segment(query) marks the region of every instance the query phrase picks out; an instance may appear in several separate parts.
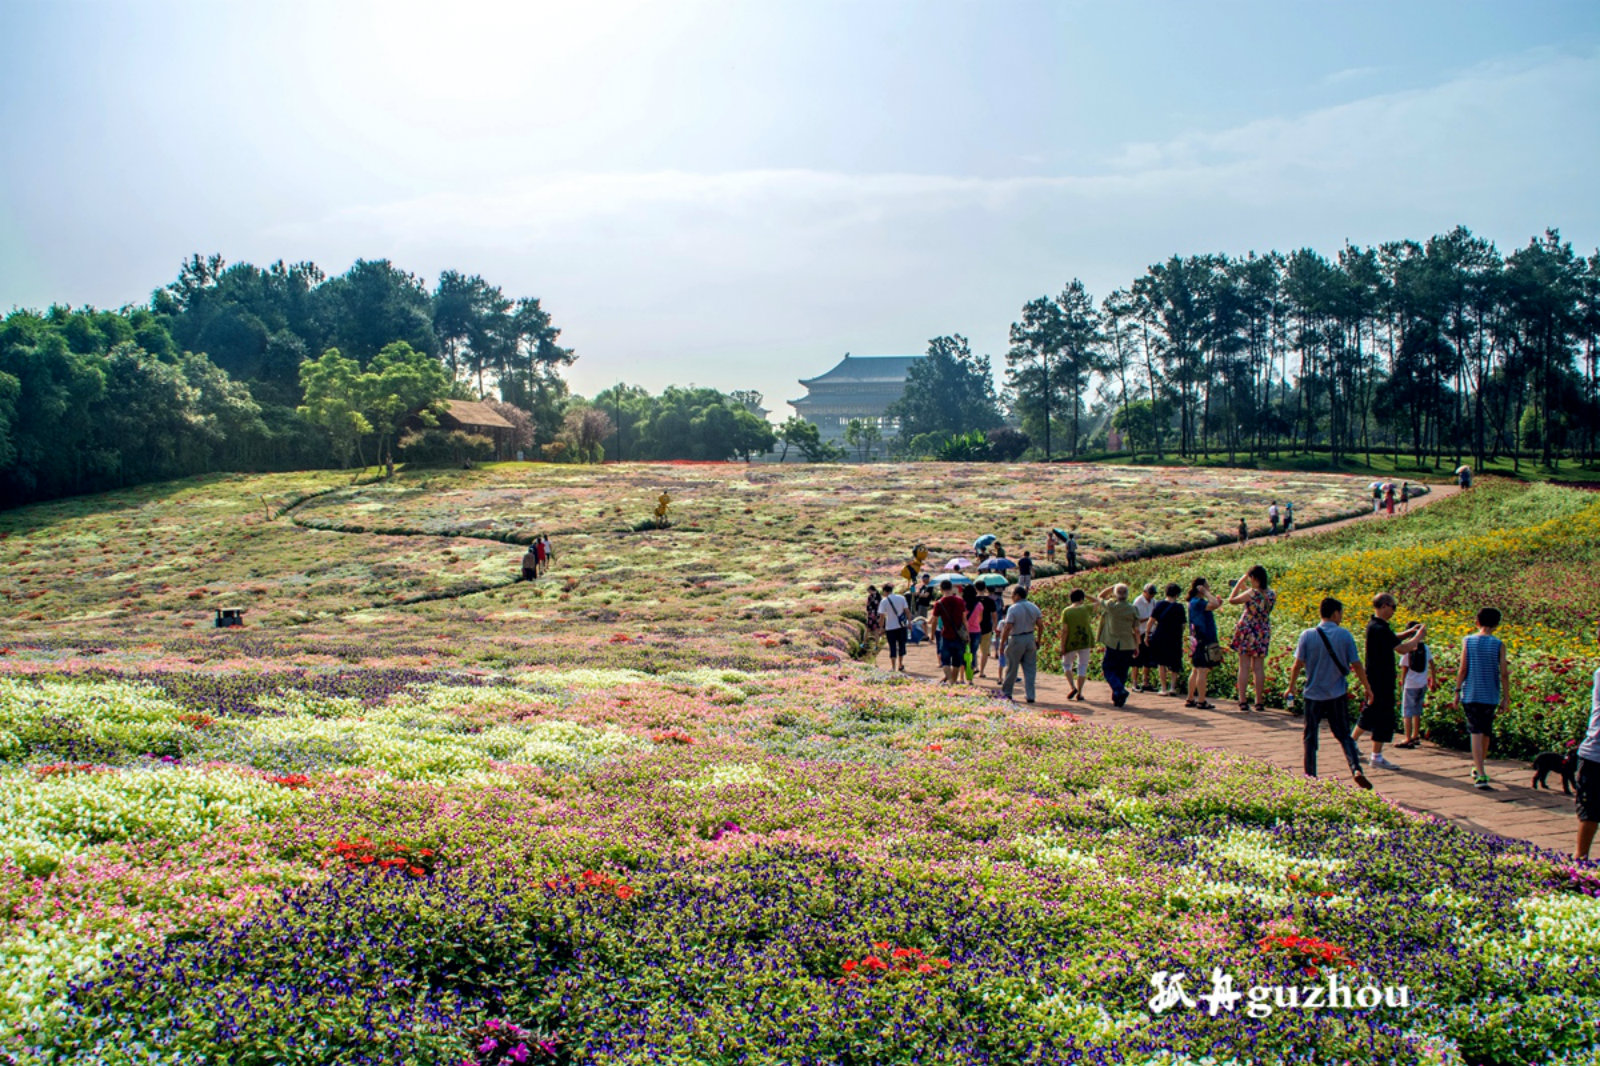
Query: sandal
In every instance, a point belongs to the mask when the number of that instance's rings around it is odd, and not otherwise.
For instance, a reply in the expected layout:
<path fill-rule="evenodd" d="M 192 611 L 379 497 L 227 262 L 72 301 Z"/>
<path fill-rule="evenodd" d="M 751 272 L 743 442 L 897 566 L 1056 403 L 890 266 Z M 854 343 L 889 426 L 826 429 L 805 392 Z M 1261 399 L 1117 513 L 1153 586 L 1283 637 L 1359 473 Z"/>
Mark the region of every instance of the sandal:
<path fill-rule="evenodd" d="M 1194 704 L 1195 709 L 1204 709 L 1206 710 L 1215 709 L 1215 706 L 1205 701 L 1204 701 Z"/>
<path fill-rule="evenodd" d="M 1184 706 L 1190 708 L 1196 707 L 1196 702 L 1192 699 L 1186 699 Z"/>

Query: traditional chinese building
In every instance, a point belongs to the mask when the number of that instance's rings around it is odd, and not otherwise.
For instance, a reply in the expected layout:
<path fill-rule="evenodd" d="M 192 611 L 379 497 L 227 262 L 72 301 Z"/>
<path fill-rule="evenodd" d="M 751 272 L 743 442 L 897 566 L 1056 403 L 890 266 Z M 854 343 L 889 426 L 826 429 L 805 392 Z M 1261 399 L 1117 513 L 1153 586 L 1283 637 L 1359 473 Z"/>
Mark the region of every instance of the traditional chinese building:
<path fill-rule="evenodd" d="M 846 354 L 843 360 L 822 375 L 798 382 L 807 389 L 807 397 L 790 401 L 798 416 L 816 425 L 823 440 L 844 446 L 846 425 L 853 419 L 876 423 L 884 440 L 898 433 L 898 421 L 885 416 L 886 408 L 902 396 L 910 367 L 924 356 L 853 356 Z"/>

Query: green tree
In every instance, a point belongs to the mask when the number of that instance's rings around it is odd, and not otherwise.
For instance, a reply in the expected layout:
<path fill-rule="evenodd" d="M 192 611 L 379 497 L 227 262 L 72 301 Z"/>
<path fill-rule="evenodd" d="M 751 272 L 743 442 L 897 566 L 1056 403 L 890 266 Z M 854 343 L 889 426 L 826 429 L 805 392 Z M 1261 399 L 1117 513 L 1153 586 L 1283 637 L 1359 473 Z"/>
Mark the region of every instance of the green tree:
<path fill-rule="evenodd" d="M 856 449 L 860 462 L 867 462 L 871 457 L 875 446 L 882 441 L 882 433 L 875 419 L 858 419 L 849 419 L 844 435 L 847 445 Z"/>
<path fill-rule="evenodd" d="M 383 348 L 357 380 L 360 412 L 377 436 L 376 461 L 380 463 L 392 458 L 392 446 L 408 418 L 417 414 L 425 425 L 436 425 L 435 406 L 448 395 L 450 380 L 445 368 L 433 357 L 417 351 L 404 341 L 396 341 Z"/>
<path fill-rule="evenodd" d="M 371 432 L 373 427 L 362 411 L 364 397 L 360 369 L 355 360 L 344 357 L 337 348 L 330 348 L 320 358 L 301 364 L 300 382 L 306 400 L 297 410 L 303 419 L 325 431 L 341 468 L 349 468 L 352 455 L 358 454 L 362 437 Z"/>
<path fill-rule="evenodd" d="M 954 435 L 997 427 L 1003 422 L 995 393 L 989 357 L 973 357 L 966 339 L 959 334 L 931 339 L 925 358 L 915 361 L 909 369 L 904 392 L 886 411 L 886 416 L 899 420 L 899 438 L 908 444 L 916 436 L 932 433 Z"/>

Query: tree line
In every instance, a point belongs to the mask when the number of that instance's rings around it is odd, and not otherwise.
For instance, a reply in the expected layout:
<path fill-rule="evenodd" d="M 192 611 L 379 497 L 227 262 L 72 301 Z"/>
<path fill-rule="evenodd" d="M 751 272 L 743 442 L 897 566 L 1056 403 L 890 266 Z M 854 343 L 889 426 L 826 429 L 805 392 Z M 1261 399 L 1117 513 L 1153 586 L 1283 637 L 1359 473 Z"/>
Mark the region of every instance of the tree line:
<path fill-rule="evenodd" d="M 0 507 L 211 471 L 342 467 L 391 459 L 446 460 L 483 455 L 487 440 L 432 430 L 443 399 L 484 400 L 513 425 L 510 447 L 530 458 L 599 462 L 613 446 L 630 459 L 724 458 L 767 452 L 777 440 L 758 412 L 760 394 L 672 388 L 656 398 L 635 387 L 590 402 L 571 394 L 561 372 L 576 360 L 538 298 L 512 298 L 480 276 L 445 270 L 434 286 L 384 260 L 359 260 L 344 274 L 330 278 L 312 262 L 261 267 L 195 255 L 183 264 L 175 281 L 154 293 L 147 305 L 111 311 L 62 307 L 13 311 L 0 322 Z M 620 425 L 613 425 L 606 411 L 620 408 Z"/>
<path fill-rule="evenodd" d="M 1595 458 L 1600 429 L 1600 252 L 1581 258 L 1553 229 L 1508 255 L 1462 226 L 1422 242 L 1407 240 L 1366 247 L 1347 245 L 1332 260 L 1307 247 L 1290 253 L 1173 256 L 1096 304 L 1080 281 L 1027 302 L 1010 330 L 1003 403 L 1042 457 L 1073 456 L 1104 443 L 1088 431 L 1091 422 L 1118 430 L 1127 450 L 1158 456 L 1258 458 L 1285 453 L 1324 452 L 1334 464 L 1352 456 L 1409 455 L 1419 463 L 1539 459 L 1549 466 L 1565 457 Z M 940 424 L 944 432 L 986 427 L 1002 405 L 973 382 L 966 386 L 967 422 Z M 929 425 L 914 418 L 901 421 L 904 445 Z M 987 359 L 970 368 L 987 378 Z"/>

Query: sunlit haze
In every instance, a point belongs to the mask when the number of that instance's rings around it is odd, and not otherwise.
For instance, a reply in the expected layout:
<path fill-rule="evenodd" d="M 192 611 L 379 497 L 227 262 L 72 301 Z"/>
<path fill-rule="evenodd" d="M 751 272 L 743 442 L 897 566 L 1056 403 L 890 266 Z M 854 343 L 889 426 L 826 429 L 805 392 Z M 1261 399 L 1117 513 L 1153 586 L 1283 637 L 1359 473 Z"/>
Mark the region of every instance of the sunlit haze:
<path fill-rule="evenodd" d="M 621 379 L 655 389 L 674 382 L 761 390 L 775 410 L 844 354 L 920 353 L 932 335 L 961 332 L 998 361 L 1023 302 L 1081 276 L 1097 299 L 1169 255 L 1420 239 L 1462 223 L 1509 250 L 1552 225 L 1586 254 L 1600 242 L 1600 4 L 1576 3 L 933 3 L 377 4 L 41 3 L 0 1 L 0 112 L 9 145 L 0 162 L 0 309 L 63 303 L 113 306 L 145 300 L 194 251 L 256 262 L 311 260 L 337 274 L 357 258 L 388 258 L 432 284 L 446 267 L 481 274 L 513 296 L 539 296 L 579 358 L 567 376 L 586 395 Z"/>

